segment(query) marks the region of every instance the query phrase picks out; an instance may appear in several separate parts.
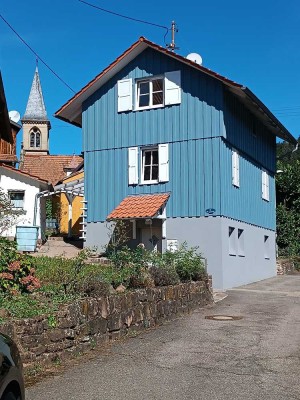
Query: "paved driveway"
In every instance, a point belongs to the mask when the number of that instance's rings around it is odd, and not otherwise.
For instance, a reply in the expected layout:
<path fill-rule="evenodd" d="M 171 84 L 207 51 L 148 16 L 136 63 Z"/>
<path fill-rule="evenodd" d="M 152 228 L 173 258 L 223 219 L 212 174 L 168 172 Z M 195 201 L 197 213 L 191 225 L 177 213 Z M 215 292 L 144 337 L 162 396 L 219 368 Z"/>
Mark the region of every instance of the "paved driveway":
<path fill-rule="evenodd" d="M 197 310 L 190 315 L 167 324 L 157 329 L 115 345 L 108 354 L 99 354 L 95 359 L 70 369 L 60 376 L 53 377 L 27 390 L 27 400 L 44 400 L 49 399 L 64 400 L 79 399 L 83 400 L 146 399 L 182 400 L 186 399 L 225 400 L 255 400 L 275 400 L 300 399 L 299 369 L 300 351 L 300 276 L 284 276 L 229 291 L 226 299 L 211 307 Z M 212 314 L 242 316 L 241 320 L 227 321 L 215 321 L 204 318 Z"/>

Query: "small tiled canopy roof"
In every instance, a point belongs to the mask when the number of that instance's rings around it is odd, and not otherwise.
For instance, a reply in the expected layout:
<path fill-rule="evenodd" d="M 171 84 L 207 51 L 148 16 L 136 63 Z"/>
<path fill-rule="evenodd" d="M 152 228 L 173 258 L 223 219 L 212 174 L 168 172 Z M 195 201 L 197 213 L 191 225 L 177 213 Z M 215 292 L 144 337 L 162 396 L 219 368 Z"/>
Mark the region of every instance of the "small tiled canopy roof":
<path fill-rule="evenodd" d="M 72 165 L 79 164 L 83 161 L 81 156 L 64 155 L 35 155 L 25 154 L 23 164 L 21 168 L 24 172 L 35 175 L 44 180 L 46 180 L 54 186 L 66 176 L 64 169 L 69 166 L 72 161 Z"/>
<path fill-rule="evenodd" d="M 161 208 L 165 205 L 169 198 L 170 194 L 168 192 L 163 194 L 148 194 L 128 196 L 108 215 L 107 220 L 117 219 L 146 218 L 151 218 L 156 216 Z"/>

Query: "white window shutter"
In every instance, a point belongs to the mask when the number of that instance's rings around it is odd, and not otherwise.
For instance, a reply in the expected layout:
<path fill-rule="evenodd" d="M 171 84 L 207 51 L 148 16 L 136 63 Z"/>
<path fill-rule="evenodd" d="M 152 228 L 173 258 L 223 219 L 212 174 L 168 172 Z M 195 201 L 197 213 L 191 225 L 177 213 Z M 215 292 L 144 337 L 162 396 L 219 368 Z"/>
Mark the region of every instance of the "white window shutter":
<path fill-rule="evenodd" d="M 269 201 L 269 173 L 268 175 L 267 171 L 263 170 L 262 173 L 262 198 L 265 200 Z"/>
<path fill-rule="evenodd" d="M 165 105 L 181 104 L 181 71 L 171 71 L 173 72 L 169 72 L 165 73 L 164 92 L 164 99 Z"/>
<path fill-rule="evenodd" d="M 128 181 L 129 185 L 134 185 L 138 184 L 138 147 L 131 147 L 133 148 L 128 148 Z"/>
<path fill-rule="evenodd" d="M 118 112 L 123 112 L 132 110 L 132 79 L 125 79 L 123 80 L 119 80 L 118 83 Z"/>
<path fill-rule="evenodd" d="M 233 185 L 238 187 L 240 186 L 239 175 L 239 155 L 237 151 L 233 149 L 232 154 L 232 183 Z"/>
<path fill-rule="evenodd" d="M 265 184 L 266 192 L 266 200 L 268 201 L 270 200 L 269 193 L 269 175 L 266 171 L 266 180 Z"/>
<path fill-rule="evenodd" d="M 159 164 L 159 182 L 168 182 L 169 180 L 169 157 L 168 144 L 161 144 L 158 146 Z"/>

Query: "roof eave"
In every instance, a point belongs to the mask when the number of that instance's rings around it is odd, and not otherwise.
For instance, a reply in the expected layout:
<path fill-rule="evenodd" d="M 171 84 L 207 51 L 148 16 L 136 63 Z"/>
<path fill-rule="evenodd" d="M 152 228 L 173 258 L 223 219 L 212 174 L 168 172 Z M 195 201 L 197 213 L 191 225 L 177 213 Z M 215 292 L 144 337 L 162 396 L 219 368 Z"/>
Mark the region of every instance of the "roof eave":
<path fill-rule="evenodd" d="M 137 41 L 120 56 L 78 92 L 62 106 L 59 110 L 54 113 L 54 117 L 77 126 L 81 127 L 82 103 L 96 91 L 101 87 L 118 72 L 139 54 L 149 46 L 144 42 L 145 38 L 141 38 Z"/>
<path fill-rule="evenodd" d="M 145 49 L 149 47 L 169 56 L 202 72 L 220 81 L 241 97 L 245 95 L 261 113 L 265 115 L 269 122 L 267 126 L 276 136 L 295 144 L 298 142 L 292 135 L 271 112 L 254 94 L 250 89 L 225 77 L 182 56 L 168 50 L 142 37 L 136 42 L 112 63 L 76 94 L 54 114 L 55 117 L 76 126 L 81 127 L 82 125 L 81 117 L 82 113 L 82 103 L 97 90 L 126 65 Z"/>
<path fill-rule="evenodd" d="M 272 122 L 274 133 L 278 137 L 291 143 L 296 145 L 297 141 L 294 137 L 283 125 L 274 115 L 257 97 L 250 89 L 244 86 L 241 89 L 246 95 L 267 118 Z"/>

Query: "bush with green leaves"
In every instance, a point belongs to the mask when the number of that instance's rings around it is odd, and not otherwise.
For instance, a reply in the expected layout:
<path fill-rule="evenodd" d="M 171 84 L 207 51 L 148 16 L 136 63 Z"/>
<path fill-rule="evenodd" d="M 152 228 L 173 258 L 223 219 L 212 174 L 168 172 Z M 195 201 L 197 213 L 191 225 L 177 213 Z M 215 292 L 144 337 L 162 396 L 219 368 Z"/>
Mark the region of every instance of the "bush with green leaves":
<path fill-rule="evenodd" d="M 188 248 L 187 244 L 183 243 L 177 251 L 173 252 L 168 251 L 164 253 L 146 251 L 142 246 L 135 249 L 130 249 L 126 246 L 108 255 L 113 267 L 120 272 L 120 280 L 124 278 L 123 283 L 128 286 L 135 287 L 149 285 L 151 286 L 151 280 L 153 280 L 155 285 L 162 286 L 175 284 L 179 282 L 203 280 L 206 275 L 204 265 L 196 247 Z M 129 278 L 129 283 L 125 280 Z"/>
<path fill-rule="evenodd" d="M 123 246 L 118 250 L 115 249 L 107 254 L 107 256 L 115 272 L 112 282 L 113 286 L 115 287 L 121 284 L 131 288 L 142 287 L 150 287 L 155 285 L 148 270 L 148 266 L 151 258 L 151 253 L 143 248 L 139 246 L 135 249 L 131 249 L 127 246 Z"/>
<path fill-rule="evenodd" d="M 198 254 L 198 247 L 194 247 L 188 248 L 187 244 L 183 243 L 176 252 L 167 254 L 167 257 L 169 257 L 171 262 L 174 262 L 176 271 L 179 277 L 182 282 L 203 280 L 206 275 L 205 268 L 199 252 Z"/>
<path fill-rule="evenodd" d="M 300 146 L 297 151 L 293 151 L 293 145 L 292 145 L 285 142 L 277 144 L 277 153 L 278 159 L 277 163 L 276 186 L 277 216 L 277 238 L 278 252 L 280 256 L 295 256 L 300 255 L 300 243 L 299 239 L 300 235 Z M 300 144 L 300 137 L 297 142 Z"/>
<path fill-rule="evenodd" d="M 35 269 L 32 257 L 18 253 L 17 250 L 16 243 L 0 236 L 0 292 L 15 295 L 21 293 L 31 293 L 40 287 L 39 279 L 35 275 Z"/>

